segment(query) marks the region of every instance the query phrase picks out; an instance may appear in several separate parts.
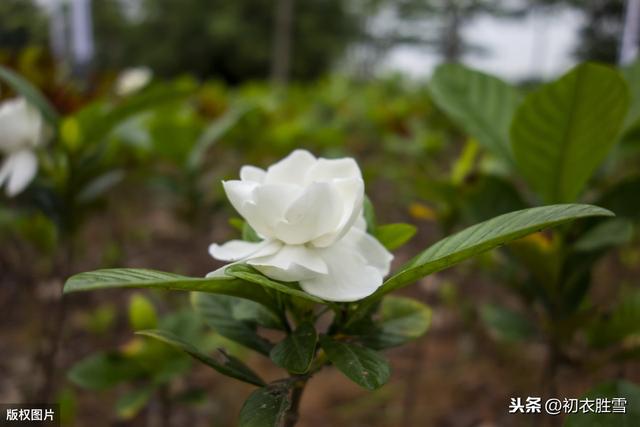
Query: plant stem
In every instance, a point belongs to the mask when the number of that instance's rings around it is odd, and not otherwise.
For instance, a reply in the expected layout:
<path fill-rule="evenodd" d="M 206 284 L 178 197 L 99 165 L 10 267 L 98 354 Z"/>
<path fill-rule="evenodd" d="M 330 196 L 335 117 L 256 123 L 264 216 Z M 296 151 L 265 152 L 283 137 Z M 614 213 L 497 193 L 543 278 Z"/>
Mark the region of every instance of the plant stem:
<path fill-rule="evenodd" d="M 299 419 L 299 408 L 303 392 L 307 384 L 308 378 L 302 378 L 295 382 L 292 389 L 291 396 L 291 403 L 285 415 L 284 427 L 294 427 L 297 423 Z"/>

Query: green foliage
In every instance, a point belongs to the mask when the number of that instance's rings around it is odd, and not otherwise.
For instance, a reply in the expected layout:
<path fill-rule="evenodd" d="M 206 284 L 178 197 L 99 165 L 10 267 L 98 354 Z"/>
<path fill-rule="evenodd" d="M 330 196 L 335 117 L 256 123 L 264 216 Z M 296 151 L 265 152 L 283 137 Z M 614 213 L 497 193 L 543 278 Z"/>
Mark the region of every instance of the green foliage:
<path fill-rule="evenodd" d="M 530 185 L 546 203 L 574 202 L 580 194 L 584 186 L 595 170 L 603 161 L 616 141 L 627 111 L 629 95 L 625 82 L 615 70 L 595 64 L 584 64 L 578 66 L 560 79 L 545 85 L 528 95 L 516 114 L 511 129 L 512 150 L 519 170 Z"/>
<path fill-rule="evenodd" d="M 524 341 L 533 337 L 535 332 L 535 328 L 528 319 L 522 316 L 519 312 L 494 304 L 484 304 L 480 312 L 481 318 L 487 326 L 499 339 L 513 342 L 520 341 Z"/>
<path fill-rule="evenodd" d="M 47 120 L 54 130 L 56 129 L 59 119 L 58 113 L 45 97 L 29 82 L 11 70 L 1 65 L 0 66 L 0 80 L 2 80 L 18 94 L 24 96 L 25 99 L 42 113 L 43 117 Z"/>
<path fill-rule="evenodd" d="M 417 228 L 409 224 L 399 223 L 397 224 L 387 224 L 380 226 L 375 229 L 375 236 L 378 240 L 387 250 L 392 251 L 402 246 L 410 240 L 417 232 Z"/>
<path fill-rule="evenodd" d="M 574 244 L 574 249 L 583 252 L 591 251 L 620 245 L 626 243 L 631 240 L 633 233 L 633 225 L 629 220 L 615 218 L 601 222 L 581 235 L 579 239 Z"/>
<path fill-rule="evenodd" d="M 287 388 L 276 386 L 269 386 L 260 388 L 252 393 L 246 401 L 243 406 L 240 413 L 239 422 L 240 427 L 280 427 L 290 404 Z"/>
<path fill-rule="evenodd" d="M 322 348 L 326 353 L 329 360 L 346 376 L 357 384 L 367 389 L 372 390 L 379 388 L 387 382 L 390 376 L 390 368 L 386 360 L 375 351 L 357 344 L 338 341 L 327 336 L 320 336 L 320 344 Z"/>
<path fill-rule="evenodd" d="M 121 395 L 117 400 L 115 410 L 119 418 L 126 420 L 128 420 L 136 416 L 143 407 L 146 406 L 155 391 L 154 386 L 144 386 L 142 387 L 136 388 Z"/>
<path fill-rule="evenodd" d="M 303 322 L 294 331 L 272 349 L 269 356 L 274 363 L 290 372 L 298 374 L 302 374 L 307 372 L 315 354 L 317 335 L 313 324 L 309 322 Z"/>
<path fill-rule="evenodd" d="M 133 364 L 124 356 L 118 353 L 97 353 L 89 357 L 74 365 L 68 373 L 69 379 L 76 384 L 84 388 L 95 390 L 100 390 L 109 388 L 124 381 L 138 379 L 143 376 L 143 371 L 140 367 Z"/>
<path fill-rule="evenodd" d="M 520 97 L 516 89 L 495 77 L 473 70 L 457 64 L 448 64 L 437 67 L 430 84 L 429 88 L 435 102 L 469 134 L 474 136 L 484 147 L 497 157 L 508 164 L 512 162 L 511 152 L 509 144 L 509 129 L 513 115 L 520 101 Z"/>
<path fill-rule="evenodd" d="M 148 330 L 144 331 L 138 331 L 137 334 L 150 337 L 158 340 L 180 349 L 199 361 L 209 366 L 224 375 L 255 385 L 260 386 L 264 385 L 264 381 L 257 376 L 252 370 L 239 360 L 220 349 L 216 353 L 216 358 L 204 354 L 191 344 L 181 339 L 171 332 L 159 330 Z"/>
<path fill-rule="evenodd" d="M 605 314 L 590 324 L 588 331 L 589 342 L 596 347 L 602 347 L 620 342 L 629 337 L 640 334 L 640 291 L 636 291 L 626 295 L 622 295 L 619 302 L 610 313 Z"/>
<path fill-rule="evenodd" d="M 133 330 L 153 329 L 156 328 L 158 323 L 157 316 L 155 309 L 151 302 L 142 295 L 143 294 L 136 293 L 131 298 L 129 306 L 129 320 Z"/>
<path fill-rule="evenodd" d="M 602 398 L 607 398 L 610 400 L 614 398 L 626 398 L 625 413 L 579 413 L 570 414 L 566 419 L 563 425 L 565 427 L 629 427 L 638 425 L 640 422 L 640 387 L 633 383 L 623 380 L 617 380 L 608 382 L 598 385 L 581 397 L 581 399 L 587 398 L 591 399 Z"/>

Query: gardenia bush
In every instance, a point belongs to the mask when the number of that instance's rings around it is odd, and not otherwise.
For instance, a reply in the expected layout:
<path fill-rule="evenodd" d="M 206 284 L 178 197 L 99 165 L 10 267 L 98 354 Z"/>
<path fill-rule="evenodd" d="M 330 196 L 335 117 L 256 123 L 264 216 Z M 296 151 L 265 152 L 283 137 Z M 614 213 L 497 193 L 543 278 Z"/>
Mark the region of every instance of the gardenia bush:
<path fill-rule="evenodd" d="M 225 181 L 223 185 L 230 202 L 245 220 L 242 239 L 210 246 L 212 257 L 232 262 L 201 279 L 147 269 L 106 269 L 75 275 L 65 283 L 65 292 L 113 288 L 152 288 L 193 291 L 193 306 L 216 332 L 269 358 L 288 373 L 287 377 L 267 383 L 242 361 L 220 349 L 213 355 L 204 353 L 197 346 L 165 330 L 144 330 L 137 333 L 163 341 L 182 350 L 222 374 L 256 386 L 242 408 L 239 418 L 239 426 L 292 426 L 296 424 L 301 397 L 308 380 L 326 366 L 332 365 L 357 384 L 368 389 L 380 388 L 390 378 L 390 367 L 379 351 L 403 344 L 424 334 L 429 326 L 430 310 L 418 301 L 389 295 L 393 291 L 414 283 L 421 278 L 493 248 L 535 232 L 580 218 L 612 215 L 610 211 L 590 205 L 564 204 L 532 208 L 505 214 L 463 230 L 434 244 L 401 267 L 386 280 L 392 258 L 390 251 L 400 246 L 412 236 L 414 229 L 406 224 L 375 225 L 373 212 L 365 201 L 364 183 L 357 163 L 351 158 L 329 160 L 315 157 L 307 151 L 298 150 L 265 170 L 250 166 L 241 168 L 239 180 Z M 281 338 L 274 343 L 263 336 L 263 329 L 279 330 Z"/>

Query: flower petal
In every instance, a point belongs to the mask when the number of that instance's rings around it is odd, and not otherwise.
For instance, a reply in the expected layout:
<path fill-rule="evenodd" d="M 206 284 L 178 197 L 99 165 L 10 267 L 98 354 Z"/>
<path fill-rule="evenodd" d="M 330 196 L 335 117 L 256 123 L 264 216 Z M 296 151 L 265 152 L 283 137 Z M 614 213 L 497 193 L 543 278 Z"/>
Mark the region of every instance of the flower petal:
<path fill-rule="evenodd" d="M 306 183 L 333 181 L 331 180 L 354 178 L 362 179 L 362 174 L 356 161 L 352 158 L 330 159 L 320 158 L 312 166 L 309 170 L 306 176 Z"/>
<path fill-rule="evenodd" d="M 250 181 L 258 183 L 263 183 L 266 177 L 266 171 L 260 168 L 253 166 L 248 165 L 241 168 L 240 173 L 241 180 L 246 181 Z"/>
<path fill-rule="evenodd" d="M 315 249 L 306 247 L 302 245 L 285 245 L 276 253 L 271 255 L 260 257 L 252 257 L 246 262 L 255 267 L 261 272 L 272 279 L 291 282 L 297 281 L 316 276 L 319 274 L 323 275 L 328 273 L 328 268 L 326 264 Z"/>
<path fill-rule="evenodd" d="M 337 226 L 330 232 L 315 238 L 312 242 L 315 247 L 326 247 L 332 244 L 344 236 L 351 228 L 357 219 L 361 216 L 364 197 L 364 183 L 361 178 L 338 180 L 333 183 L 334 187 L 339 190 L 338 192 L 342 201 L 342 209 L 341 218 Z"/>
<path fill-rule="evenodd" d="M 36 175 L 37 171 L 37 157 L 31 150 L 22 150 L 11 154 L 6 158 L 0 171 L 0 184 L 6 180 L 6 193 L 9 197 L 13 197 L 24 190 Z"/>
<path fill-rule="evenodd" d="M 267 240 L 260 242 L 248 242 L 240 240 L 232 240 L 221 245 L 215 244 L 211 244 L 209 247 L 209 252 L 212 257 L 224 261 L 236 261 L 245 259 L 252 256 L 265 256 L 277 252 L 282 245 L 276 242 Z"/>
<path fill-rule="evenodd" d="M 268 168 L 265 183 L 285 183 L 290 184 L 294 183 L 303 184 L 307 173 L 312 166 L 316 163 L 317 159 L 308 151 L 299 149 L 293 151 L 291 154 Z"/>
<path fill-rule="evenodd" d="M 6 153 L 10 153 L 25 148 L 34 148 L 42 140 L 43 126 L 42 118 L 39 112 L 34 108 L 23 98 L 17 98 L 12 100 L 6 101 L 0 105 L 0 128 L 2 131 L 0 134 L 0 150 Z"/>

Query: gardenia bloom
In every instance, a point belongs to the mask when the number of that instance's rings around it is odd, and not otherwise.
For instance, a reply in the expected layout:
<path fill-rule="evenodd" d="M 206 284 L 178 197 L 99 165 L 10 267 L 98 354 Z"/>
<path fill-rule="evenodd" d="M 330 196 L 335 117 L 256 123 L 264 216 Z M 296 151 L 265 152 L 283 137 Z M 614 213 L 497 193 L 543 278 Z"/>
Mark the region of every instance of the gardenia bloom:
<path fill-rule="evenodd" d="M 16 195 L 25 189 L 35 176 L 37 171 L 37 157 L 34 150 L 42 142 L 44 127 L 42 116 L 35 108 L 28 104 L 24 97 L 6 101 L 0 105 L 0 152 L 4 158 L 0 171 L 0 187 L 6 184 L 5 192 L 10 197 Z"/>
<path fill-rule="evenodd" d="M 145 67 L 138 67 L 136 68 L 131 68 L 123 71 L 119 76 L 116 83 L 116 93 L 120 96 L 125 96 L 133 93 L 145 87 L 150 81 L 152 77 L 152 73 L 150 69 Z"/>
<path fill-rule="evenodd" d="M 272 279 L 288 282 L 299 282 L 303 290 L 312 295 L 331 301 L 355 301 L 372 294 L 382 283 L 382 279 L 389 271 L 392 255 L 373 237 L 367 233 L 362 213 L 364 193 L 364 183 L 357 163 L 351 157 L 332 160 L 315 157 L 306 150 L 296 150 L 284 159 L 265 170 L 251 166 L 243 166 L 240 173 L 241 180 L 223 181 L 224 190 L 233 206 L 263 240 L 257 243 L 235 240 L 220 245 L 212 244 L 209 249 L 210 255 L 219 260 L 247 263 Z M 222 269 L 209 274 L 219 274 Z"/>

